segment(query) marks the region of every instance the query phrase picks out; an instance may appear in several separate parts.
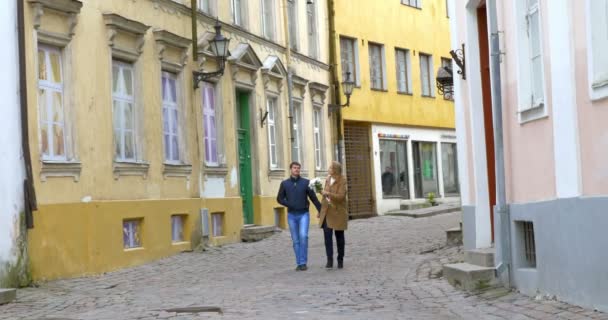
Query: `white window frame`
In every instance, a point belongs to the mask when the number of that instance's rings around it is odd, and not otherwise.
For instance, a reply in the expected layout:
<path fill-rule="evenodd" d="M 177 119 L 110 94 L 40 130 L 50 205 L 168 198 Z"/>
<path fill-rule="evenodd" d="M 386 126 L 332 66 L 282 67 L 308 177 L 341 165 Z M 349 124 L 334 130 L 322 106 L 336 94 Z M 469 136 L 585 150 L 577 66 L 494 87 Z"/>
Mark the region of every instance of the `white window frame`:
<path fill-rule="evenodd" d="M 387 90 L 386 72 L 385 51 L 384 45 L 372 42 L 368 42 L 369 54 L 370 79 L 370 88 L 373 90 Z M 374 72 L 379 72 L 374 69 L 374 50 L 376 47 L 378 50 L 378 58 L 377 66 L 379 67 L 380 77 L 379 76 L 380 83 L 380 87 L 374 86 Z"/>
<path fill-rule="evenodd" d="M 303 128 L 302 117 L 303 101 L 293 99 L 293 123 L 294 141 L 292 147 L 292 157 L 295 155 L 296 158 L 291 160 L 299 162 L 304 167 L 302 156 L 303 139 L 302 132 Z"/>
<path fill-rule="evenodd" d="M 136 225 L 140 232 L 141 237 L 143 232 L 142 227 L 142 219 L 135 219 L 131 220 L 123 220 L 123 247 L 125 250 L 139 248 L 143 248 L 143 243 L 142 239 L 139 239 L 139 243 L 136 242 L 135 236 L 136 232 L 135 233 Z M 128 242 L 125 247 L 124 240 L 124 233 L 126 233 L 128 237 Z"/>
<path fill-rule="evenodd" d="M 165 79 L 173 80 L 175 84 L 175 101 L 165 99 L 169 96 L 168 87 L 164 88 L 166 92 L 161 92 L 162 101 L 163 123 L 163 141 L 165 162 L 172 164 L 182 164 L 183 160 L 182 153 L 182 138 L 180 133 L 182 120 L 180 101 L 180 85 L 177 74 L 164 71 L 162 71 L 161 81 L 165 81 Z M 176 150 L 177 154 L 173 154 L 174 152 L 173 143 L 176 143 Z M 168 119 L 165 119 L 165 112 L 168 116 Z M 161 82 L 161 90 L 163 89 L 163 85 Z M 177 117 L 177 119 L 173 119 L 173 115 Z M 167 128 L 165 128 L 165 120 L 167 124 Z M 169 151 L 169 157 L 167 157 L 167 151 Z M 178 126 L 173 129 L 173 125 Z M 175 141 L 171 139 L 175 137 Z M 167 141 L 169 141 L 169 145 L 167 145 Z"/>
<path fill-rule="evenodd" d="M 205 13 L 209 15 L 214 15 L 216 11 L 215 8 L 216 3 L 214 2 L 217 0 L 198 0 L 198 10 Z M 206 9 L 203 8 L 207 7 L 206 8 Z"/>
<path fill-rule="evenodd" d="M 323 169 L 325 161 L 325 154 L 324 150 L 325 146 L 324 139 L 324 131 L 322 106 L 313 106 L 313 131 L 315 158 L 315 169 L 319 171 Z"/>
<path fill-rule="evenodd" d="M 422 9 L 422 0 L 401 0 L 401 3 L 407 6 L 413 7 L 416 8 Z"/>
<path fill-rule="evenodd" d="M 434 70 L 433 57 L 432 55 L 424 53 L 419 53 L 420 78 L 421 86 L 421 96 L 426 97 L 434 98 L 435 96 L 434 84 L 435 82 L 433 70 Z M 425 71 L 426 73 L 428 78 L 428 82 L 426 82 L 428 86 L 428 96 L 425 92 Z M 423 62 L 426 59 L 427 66 L 426 71 L 423 66 Z"/>
<path fill-rule="evenodd" d="M 232 17 L 233 24 L 242 28 L 246 29 L 248 21 L 247 16 L 247 0 L 230 0 L 231 5 Z"/>
<path fill-rule="evenodd" d="M 173 243 L 177 243 L 184 242 L 185 240 L 184 228 L 186 217 L 185 215 L 172 215 L 171 218 L 172 240 Z"/>
<path fill-rule="evenodd" d="M 224 221 L 225 217 L 224 213 L 212 213 L 211 215 L 212 229 L 212 237 L 223 237 L 224 235 Z"/>
<path fill-rule="evenodd" d="M 411 64 L 410 51 L 409 49 L 396 48 L 395 51 L 396 68 L 397 82 L 397 89 L 398 93 L 412 94 Z M 401 53 L 404 59 L 400 59 L 400 55 Z"/>
<path fill-rule="evenodd" d="M 358 43 L 357 39 L 344 36 L 340 36 L 341 63 L 342 77 L 342 81 L 346 80 L 346 73 L 347 71 L 351 72 L 351 79 L 354 80 L 356 86 L 359 87 L 361 86 L 360 79 L 360 74 L 359 56 Z M 352 56 L 352 60 L 350 63 L 348 60 L 348 56 Z M 344 54 L 346 51 L 346 61 Z"/>
<path fill-rule="evenodd" d="M 605 52 L 608 52 L 608 0 L 587 0 L 586 2 L 588 17 L 586 20 L 587 26 L 587 42 L 588 70 L 589 92 L 591 100 L 595 101 L 608 97 L 608 57 Z"/>
<path fill-rule="evenodd" d="M 294 0 L 288 0 L 288 18 L 289 16 L 288 25 L 288 30 L 287 30 L 290 42 L 291 48 L 296 51 L 299 51 L 298 18 L 298 9 L 297 7 L 298 1 Z"/>
<path fill-rule="evenodd" d="M 543 32 L 542 19 L 543 17 L 540 5 L 540 0 L 537 4 L 530 7 L 527 0 L 517 0 L 515 7 L 515 12 L 517 24 L 518 68 L 518 109 L 519 121 L 521 124 L 543 118 L 547 117 L 547 110 L 545 100 L 547 96 L 544 65 L 544 51 L 542 38 Z M 537 57 L 540 61 L 539 82 L 540 80 L 540 96 L 534 96 L 534 78 L 532 58 L 532 43 L 534 40 L 530 37 L 531 29 L 530 16 L 534 14 L 538 14 L 538 38 L 537 38 L 539 50 Z"/>
<path fill-rule="evenodd" d="M 316 59 L 319 55 L 318 34 L 317 25 L 318 27 L 317 10 L 316 1 L 314 1 L 310 4 L 306 3 L 307 23 L 307 34 L 309 50 L 309 56 Z"/>
<path fill-rule="evenodd" d="M 47 78 L 51 76 L 52 70 L 50 56 L 53 52 L 59 56 L 59 70 L 61 78 L 61 83 L 54 82 L 50 80 L 46 80 L 38 79 L 38 89 L 45 89 L 46 110 L 47 118 L 52 117 L 54 113 L 53 93 L 59 93 L 61 97 L 62 108 L 62 121 L 54 121 L 47 119 L 45 121 L 40 117 L 40 122 L 39 135 L 42 140 L 41 130 L 43 126 L 47 126 L 47 138 L 48 154 L 44 154 L 41 149 L 41 156 L 42 160 L 57 161 L 68 161 L 68 130 L 66 121 L 67 115 L 65 111 L 66 105 L 65 101 L 64 88 L 65 77 L 64 72 L 63 53 L 60 48 L 38 44 L 38 52 L 42 50 L 45 54 L 45 65 L 47 69 Z M 53 125 L 63 127 L 63 155 L 54 154 L 55 144 Z M 37 71 L 37 76 L 40 74 Z"/>
<path fill-rule="evenodd" d="M 133 129 L 128 129 L 124 127 L 125 119 L 124 117 L 125 113 L 122 107 L 120 109 L 120 116 L 119 118 L 120 124 L 113 123 L 114 131 L 119 130 L 119 136 L 114 135 L 114 139 L 120 139 L 120 154 L 115 154 L 115 160 L 122 162 L 136 162 L 138 157 L 137 120 L 137 107 L 135 99 L 135 65 L 116 60 L 112 60 L 112 67 L 118 67 L 120 72 L 123 70 L 130 70 L 132 77 L 131 76 L 132 84 L 132 91 L 133 95 L 129 95 L 125 93 L 116 92 L 112 92 L 113 108 L 113 113 L 116 112 L 116 106 L 114 105 L 116 101 L 124 103 L 131 103 L 133 109 L 131 114 L 132 116 Z M 133 139 L 132 143 L 133 151 L 133 157 L 131 158 L 126 157 L 125 152 L 125 136 L 129 131 L 131 131 Z"/>
<path fill-rule="evenodd" d="M 260 0 L 261 9 L 262 13 L 261 25 L 262 29 L 262 33 L 265 38 L 272 40 L 274 40 L 276 36 L 275 19 L 275 0 Z"/>
<path fill-rule="evenodd" d="M 202 103 L 202 110 L 203 116 L 202 120 L 203 130 L 203 147 L 205 151 L 205 161 L 206 165 L 216 167 L 220 165 L 221 161 L 220 150 L 218 140 L 219 140 L 218 117 L 218 93 L 217 86 L 215 83 L 207 82 L 203 82 L 203 87 L 201 91 Z M 214 105 L 213 109 L 209 108 L 205 100 L 205 87 L 210 87 L 213 89 L 214 97 Z M 213 116 L 215 132 L 215 136 L 213 137 L 206 135 L 206 128 L 210 123 L 210 116 Z M 212 156 L 207 149 L 207 143 L 210 143 L 209 147 L 209 151 L 212 150 L 211 142 L 215 142 L 216 146 L 215 162 Z"/>
<path fill-rule="evenodd" d="M 279 146 L 278 139 L 278 135 L 279 131 L 277 127 L 278 123 L 277 122 L 279 118 L 278 107 L 278 97 L 272 96 L 267 96 L 267 107 L 268 115 L 267 119 L 268 135 L 269 159 L 270 169 L 278 169 L 281 163 L 280 158 Z M 273 144 L 271 137 L 274 136 L 274 142 Z M 274 146 L 274 152 L 272 151 Z"/>

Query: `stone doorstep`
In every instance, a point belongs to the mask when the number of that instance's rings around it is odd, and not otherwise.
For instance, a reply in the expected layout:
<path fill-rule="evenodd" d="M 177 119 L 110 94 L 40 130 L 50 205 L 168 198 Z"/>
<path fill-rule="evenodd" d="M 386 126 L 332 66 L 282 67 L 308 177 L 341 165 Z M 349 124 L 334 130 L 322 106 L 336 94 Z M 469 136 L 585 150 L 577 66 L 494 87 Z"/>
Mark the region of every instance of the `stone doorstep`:
<path fill-rule="evenodd" d="M 446 230 L 446 244 L 450 246 L 453 246 L 462 245 L 463 239 L 462 231 L 460 227 L 456 227 L 451 229 Z"/>
<path fill-rule="evenodd" d="M 427 208 L 431 207 L 431 205 L 429 203 L 425 202 L 421 203 L 400 204 L 400 209 L 403 210 L 413 210 Z"/>
<path fill-rule="evenodd" d="M 447 204 L 445 205 L 441 205 L 427 208 L 412 210 L 396 210 L 387 212 L 385 215 L 404 216 L 415 218 L 431 217 L 436 215 L 443 214 L 460 211 L 462 209 L 458 206 L 452 205 Z"/>
<path fill-rule="evenodd" d="M 0 288 L 0 305 L 9 303 L 16 299 L 16 289 L 6 289 Z"/>
<path fill-rule="evenodd" d="M 495 252 L 495 248 L 481 248 L 479 249 L 465 250 L 465 260 L 467 263 L 483 267 L 490 267 L 494 268 L 495 266 L 494 258 Z"/>
<path fill-rule="evenodd" d="M 267 238 L 273 235 L 278 229 L 274 226 L 256 226 L 248 225 L 241 229 L 241 240 L 245 242 L 250 242 L 259 241 Z"/>
<path fill-rule="evenodd" d="M 498 283 L 495 277 L 495 269 L 493 268 L 477 266 L 467 263 L 458 263 L 456 264 L 447 264 L 443 266 L 443 276 L 447 279 L 450 284 L 459 289 L 462 289 L 468 291 L 474 291 L 486 289 L 494 286 Z"/>

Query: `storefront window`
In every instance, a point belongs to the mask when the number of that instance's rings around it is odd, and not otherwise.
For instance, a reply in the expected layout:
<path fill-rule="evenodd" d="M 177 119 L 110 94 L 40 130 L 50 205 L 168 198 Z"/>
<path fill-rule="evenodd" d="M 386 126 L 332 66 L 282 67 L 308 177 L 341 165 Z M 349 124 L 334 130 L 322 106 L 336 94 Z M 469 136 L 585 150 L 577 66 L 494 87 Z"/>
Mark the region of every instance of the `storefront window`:
<path fill-rule="evenodd" d="M 434 193 L 436 197 L 440 197 L 438 185 L 437 168 L 437 160 L 436 143 L 426 142 L 412 142 L 413 152 L 415 176 L 415 191 L 417 198 L 426 198 L 430 192 Z"/>
<path fill-rule="evenodd" d="M 458 175 L 457 166 L 457 152 L 455 143 L 441 143 L 442 157 L 443 180 L 444 184 L 444 191 L 446 195 L 458 195 L 459 193 Z"/>
<path fill-rule="evenodd" d="M 382 190 L 384 198 L 395 197 L 409 199 L 409 193 L 407 157 L 407 141 L 401 140 L 388 140 L 380 139 L 380 162 L 381 174 Z"/>

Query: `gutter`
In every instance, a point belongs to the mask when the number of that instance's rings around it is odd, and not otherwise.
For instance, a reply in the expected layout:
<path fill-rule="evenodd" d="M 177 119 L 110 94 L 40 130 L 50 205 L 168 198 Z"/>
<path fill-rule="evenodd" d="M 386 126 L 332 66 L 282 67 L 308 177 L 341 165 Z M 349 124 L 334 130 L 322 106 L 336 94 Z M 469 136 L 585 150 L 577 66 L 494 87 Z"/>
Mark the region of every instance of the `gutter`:
<path fill-rule="evenodd" d="M 286 56 L 285 67 L 287 71 L 287 81 L 288 105 L 289 113 L 288 117 L 289 121 L 289 133 L 291 145 L 291 152 L 293 151 L 293 146 L 295 142 L 294 119 L 293 93 L 293 71 L 291 67 L 291 46 L 289 32 L 289 21 L 288 4 L 288 0 L 283 0 L 283 21 L 285 33 L 286 52 Z M 294 155 L 295 154 L 291 153 L 291 158 L 289 162 L 290 162 L 294 159 Z M 299 159 L 301 163 L 301 159 Z"/>
<path fill-rule="evenodd" d="M 23 186 L 24 198 L 25 221 L 28 229 L 34 228 L 33 211 L 38 210 L 37 206 L 36 195 L 33 183 L 32 163 L 29 145 L 28 107 L 27 92 L 27 75 L 25 51 L 25 41 L 24 0 L 14 0 L 17 2 L 18 44 L 19 66 L 19 81 L 20 103 L 22 146 L 26 175 Z"/>
<path fill-rule="evenodd" d="M 496 225 L 495 226 L 496 232 L 499 240 L 496 244 L 496 274 L 501 280 L 505 284 L 510 288 L 512 276 L 511 243 L 510 214 L 506 199 L 506 188 L 504 154 L 503 125 L 502 112 L 502 99 L 500 62 L 501 58 L 497 18 L 497 0 L 488 0 L 487 5 L 488 23 L 490 38 L 490 67 L 492 98 L 492 102 L 495 154 L 496 178 L 496 185 L 497 201 L 494 212 Z"/>

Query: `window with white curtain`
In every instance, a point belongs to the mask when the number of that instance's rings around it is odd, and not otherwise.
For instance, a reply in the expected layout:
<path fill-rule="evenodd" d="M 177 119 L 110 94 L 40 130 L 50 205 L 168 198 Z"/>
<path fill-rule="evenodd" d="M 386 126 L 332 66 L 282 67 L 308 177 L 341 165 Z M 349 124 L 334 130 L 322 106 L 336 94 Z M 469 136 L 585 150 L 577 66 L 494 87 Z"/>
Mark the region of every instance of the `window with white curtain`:
<path fill-rule="evenodd" d="M 432 56 L 430 55 L 419 53 L 420 64 L 421 84 L 421 92 L 422 96 L 429 97 L 433 97 L 434 95 L 433 85 L 434 81 Z"/>
<path fill-rule="evenodd" d="M 600 99 L 608 96 L 608 54 L 606 54 L 608 51 L 608 0 L 589 0 L 589 18 L 590 32 L 591 34 L 589 48 L 589 74 L 592 99 Z"/>
<path fill-rule="evenodd" d="M 181 149 L 180 136 L 179 132 L 180 128 L 181 109 L 179 104 L 177 75 L 167 72 L 163 72 L 161 78 L 162 102 L 163 132 L 163 140 L 165 160 L 170 163 L 181 163 Z"/>
<path fill-rule="evenodd" d="M 371 88 L 381 90 L 385 89 L 384 77 L 385 71 L 384 73 L 383 60 L 384 60 L 383 53 L 383 46 L 378 44 L 369 43 L 369 54 L 370 72 L 370 76 Z"/>
<path fill-rule="evenodd" d="M 355 39 L 344 37 L 340 37 L 341 64 L 342 74 L 342 79 L 345 80 L 347 79 L 347 72 L 350 72 L 350 80 L 354 81 L 358 86 L 359 82 L 357 51 L 357 40 Z"/>
<path fill-rule="evenodd" d="M 267 97 L 267 108 L 268 114 L 267 118 L 268 136 L 270 168 L 275 169 L 279 167 L 279 156 L 277 138 L 278 131 L 277 128 L 277 103 L 277 97 Z"/>
<path fill-rule="evenodd" d="M 412 94 L 411 89 L 410 54 L 409 50 L 400 49 L 396 49 L 395 53 L 396 55 L 397 78 L 398 92 L 403 93 L 407 93 Z"/>
<path fill-rule="evenodd" d="M 112 86 L 113 108 L 113 120 L 115 148 L 115 159 L 119 161 L 136 161 L 136 115 L 134 93 L 134 69 L 132 64 L 115 60 L 113 61 L 112 72 L 113 82 Z"/>
<path fill-rule="evenodd" d="M 262 22 L 263 34 L 265 38 L 269 39 L 274 40 L 275 36 L 274 15 L 274 6 L 275 0 L 261 0 L 262 10 Z"/>
<path fill-rule="evenodd" d="M 315 106 L 313 109 L 313 130 L 314 140 L 315 162 L 315 166 L 316 170 L 321 170 L 324 166 L 325 159 L 324 158 L 324 133 L 322 112 L 322 108 Z"/>

